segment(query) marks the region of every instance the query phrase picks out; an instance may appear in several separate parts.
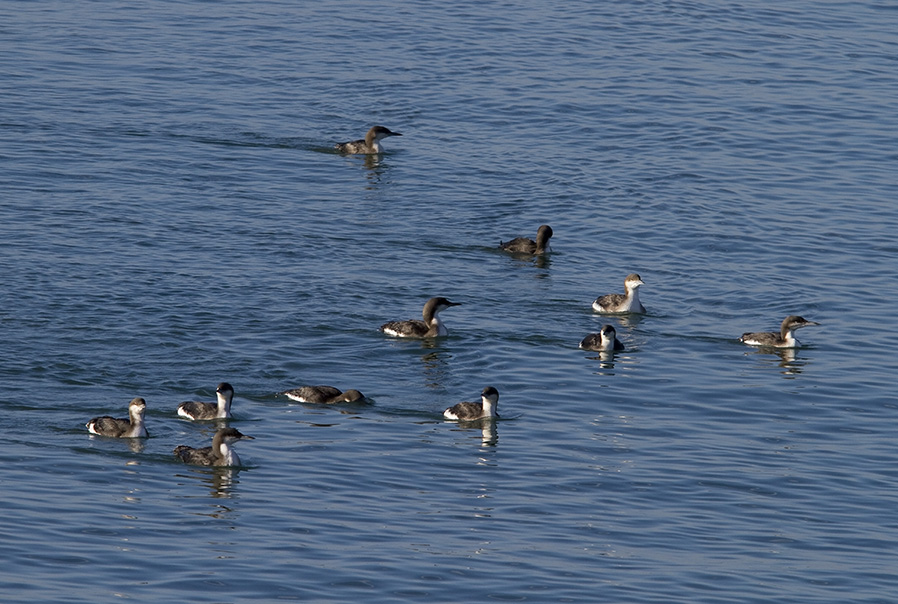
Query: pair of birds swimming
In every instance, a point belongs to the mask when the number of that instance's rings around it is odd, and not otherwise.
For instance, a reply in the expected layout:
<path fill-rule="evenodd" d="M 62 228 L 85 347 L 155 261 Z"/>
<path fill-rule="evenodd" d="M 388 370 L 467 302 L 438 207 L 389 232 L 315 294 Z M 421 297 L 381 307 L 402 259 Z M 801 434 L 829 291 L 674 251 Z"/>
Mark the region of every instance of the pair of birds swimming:
<path fill-rule="evenodd" d="M 217 430 L 209 447 L 196 448 L 181 444 L 173 450 L 174 454 L 186 463 L 207 466 L 240 466 L 240 459 L 232 445 L 240 440 L 255 438 L 244 434 L 235 428 L 227 427 Z M 91 434 L 110 437 L 127 438 L 147 438 L 148 434 L 145 424 L 146 401 L 138 396 L 129 403 L 129 418 L 116 418 L 109 416 L 102 416 L 91 419 L 86 425 Z M 230 384 L 223 382 L 216 389 L 217 403 L 193 401 L 181 403 L 178 407 L 178 415 L 193 420 L 227 419 L 231 417 L 230 409 L 234 391 Z"/>

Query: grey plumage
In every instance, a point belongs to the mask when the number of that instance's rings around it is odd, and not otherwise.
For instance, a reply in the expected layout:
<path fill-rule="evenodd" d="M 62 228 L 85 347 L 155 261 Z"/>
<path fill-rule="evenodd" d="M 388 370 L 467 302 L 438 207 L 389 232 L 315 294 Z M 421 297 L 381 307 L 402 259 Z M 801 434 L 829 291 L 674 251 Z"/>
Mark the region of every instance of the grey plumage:
<path fill-rule="evenodd" d="M 226 382 L 222 382 L 216 387 L 217 403 L 194 401 L 181 402 L 178 406 L 178 415 L 193 420 L 209 420 L 230 418 L 231 414 L 230 410 L 234 392 L 233 386 Z"/>
<path fill-rule="evenodd" d="M 549 239 L 553 236 L 553 231 L 549 225 L 541 225 L 538 230 L 535 241 L 524 237 L 519 237 L 507 242 L 500 242 L 500 249 L 516 254 L 526 254 L 531 255 L 538 254 L 542 254 L 547 251 Z"/>
<path fill-rule="evenodd" d="M 253 439 L 254 437 L 242 434 L 236 428 L 222 428 L 217 431 L 213 438 L 211 447 L 195 448 L 185 445 L 180 445 L 173 450 L 173 454 L 180 458 L 183 462 L 194 465 L 213 466 L 240 466 L 240 460 L 238 454 L 230 447 L 239 440 L 248 439 Z"/>
<path fill-rule="evenodd" d="M 439 320 L 438 316 L 441 311 L 453 306 L 461 305 L 461 303 L 452 302 L 443 297 L 433 297 L 426 302 L 422 311 L 423 321 L 414 319 L 403 321 L 393 321 L 384 323 L 379 330 L 394 337 L 419 338 L 426 338 L 447 335 L 448 331 Z"/>
<path fill-rule="evenodd" d="M 638 274 L 632 273 L 625 278 L 625 284 L 626 294 L 620 294 L 616 293 L 604 295 L 597 298 L 592 305 L 593 309 L 602 313 L 645 313 L 646 310 L 639 300 L 638 289 L 644 283 Z"/>
<path fill-rule="evenodd" d="M 382 126 L 373 126 L 366 134 L 365 139 L 341 143 L 337 143 L 335 147 L 339 152 L 349 154 L 376 154 L 380 153 L 384 150 L 378 141 L 390 136 L 402 136 L 402 133 L 391 131 L 387 128 Z"/>
<path fill-rule="evenodd" d="M 614 327 L 610 325 L 603 325 L 599 333 L 592 333 L 587 335 L 579 344 L 579 348 L 587 350 L 608 352 L 613 351 L 621 351 L 625 350 L 625 346 L 617 339 Z"/>
<path fill-rule="evenodd" d="M 740 341 L 748 345 L 783 348 L 796 348 L 800 346 L 800 343 L 794 335 L 794 330 L 804 327 L 814 325 L 819 325 L 819 323 L 805 319 L 801 316 L 791 315 L 785 318 L 781 324 L 780 332 L 749 332 L 741 334 Z"/>
<path fill-rule="evenodd" d="M 144 398 L 136 397 L 129 403 L 129 418 L 125 419 L 108 416 L 93 417 L 86 425 L 89 432 L 97 435 L 121 438 L 134 438 L 147 437 L 148 433 L 144 425 L 144 420 L 146 405 Z"/>
<path fill-rule="evenodd" d="M 318 386 L 304 386 L 286 391 L 282 394 L 295 401 L 306 403 L 319 403 L 328 404 L 343 403 L 362 402 L 366 399 L 363 394 L 357 390 L 353 389 L 343 391 L 331 386 L 322 385 Z"/>
<path fill-rule="evenodd" d="M 483 389 L 481 396 L 481 402 L 461 402 L 447 409 L 443 412 L 444 418 L 452 420 L 471 421 L 484 418 L 498 418 L 497 406 L 499 394 L 496 388 L 490 386 Z"/>

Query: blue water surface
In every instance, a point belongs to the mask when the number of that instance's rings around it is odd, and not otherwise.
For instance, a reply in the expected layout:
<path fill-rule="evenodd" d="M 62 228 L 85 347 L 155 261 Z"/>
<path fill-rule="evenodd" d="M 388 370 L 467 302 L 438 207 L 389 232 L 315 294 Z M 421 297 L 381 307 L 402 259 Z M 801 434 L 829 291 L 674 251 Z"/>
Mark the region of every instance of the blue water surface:
<path fill-rule="evenodd" d="M 0 3 L 0 404 L 1 600 L 5 602 L 450 602 L 477 601 L 675 603 L 892 602 L 898 589 L 896 330 L 898 191 L 898 10 L 877 2 L 455 2 L 47 2 Z M 235 385 L 233 426 L 256 439 L 238 444 L 244 466 L 228 470 L 184 466 L 170 453 L 177 444 L 206 445 L 217 427 L 176 418 L 181 400 L 211 400 L 220 381 Z M 376 329 L 388 320 L 418 317 L 425 301 L 436 294 L 463 303 L 442 313 L 450 337 L 426 342 L 388 339 Z M 94 415 L 123 416 L 135 395 L 147 399 L 150 438 L 140 442 L 90 437 L 83 424 Z M 779 353 L 746 347 L 737 340 L 744 331 L 773 330 L 791 313 L 822 323 L 798 332 L 803 348 Z M 647 316 L 602 317 L 589 308 L 598 294 L 620 292 L 627 273 L 639 272 Z M 291 402 L 278 393 L 306 383 L 358 388 L 372 403 L 321 407 Z M 485 385 L 500 391 L 499 422 L 461 425 L 441 419 L 444 407 L 478 397 Z M 375 123 L 399 131 L 379 157 L 340 156 L 332 144 L 361 137 Z M 498 251 L 499 240 L 534 235 L 543 222 L 553 226 L 552 254 L 536 260 Z M 612 323 L 628 349 L 611 357 L 577 349 L 582 336 Z"/>

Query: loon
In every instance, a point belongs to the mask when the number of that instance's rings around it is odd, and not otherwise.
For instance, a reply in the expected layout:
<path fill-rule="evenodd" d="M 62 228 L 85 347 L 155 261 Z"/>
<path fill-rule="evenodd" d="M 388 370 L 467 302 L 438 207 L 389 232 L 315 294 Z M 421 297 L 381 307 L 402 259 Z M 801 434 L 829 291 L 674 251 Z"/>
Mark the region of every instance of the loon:
<path fill-rule="evenodd" d="M 553 236 L 553 231 L 549 225 L 541 225 L 538 229 L 536 237 L 536 241 L 523 237 L 519 237 L 507 242 L 500 242 L 500 247 L 502 250 L 517 254 L 539 255 L 551 250 L 548 246 L 549 239 Z"/>
<path fill-rule="evenodd" d="M 322 385 L 320 386 L 304 386 L 283 392 L 284 395 L 293 400 L 304 403 L 322 403 L 329 404 L 345 402 L 349 403 L 356 402 L 362 402 L 366 399 L 363 394 L 357 390 L 352 389 L 343 391 L 331 386 Z"/>
<path fill-rule="evenodd" d="M 195 465 L 212 466 L 239 466 L 241 462 L 239 457 L 231 445 L 242 439 L 253 439 L 254 437 L 242 434 L 236 428 L 222 428 L 217 431 L 212 440 L 212 446 L 197 449 L 186 445 L 180 445 L 174 449 L 173 453 L 186 463 Z"/>
<path fill-rule="evenodd" d="M 595 311 L 602 313 L 637 313 L 644 314 L 646 310 L 639 300 L 638 289 L 644 283 L 638 274 L 634 273 L 627 276 L 624 281 L 627 294 L 609 294 L 601 296 L 594 301 L 592 306 Z"/>
<path fill-rule="evenodd" d="M 385 138 L 391 136 L 403 136 L 398 132 L 394 132 L 383 126 L 374 126 L 367 132 L 364 140 L 359 140 L 341 143 L 337 143 L 335 147 L 339 152 L 347 154 L 381 154 L 384 150 L 379 142 Z"/>
<path fill-rule="evenodd" d="M 608 352 L 613 351 L 621 351 L 625 350 L 625 346 L 616 338 L 616 332 L 613 326 L 608 324 L 603 325 L 599 333 L 588 334 L 579 344 L 579 349 Z"/>
<path fill-rule="evenodd" d="M 790 315 L 785 318 L 782 322 L 780 332 L 751 332 L 742 334 L 739 340 L 747 345 L 782 348 L 796 348 L 800 347 L 800 343 L 794 335 L 794 330 L 808 326 L 819 325 L 819 323 L 807 320 L 800 316 Z"/>
<path fill-rule="evenodd" d="M 499 394 L 497 390 L 490 386 L 483 389 L 480 403 L 468 402 L 461 402 L 445 410 L 443 414 L 446 419 L 453 420 L 470 421 L 485 418 L 498 418 L 497 405 Z"/>
<path fill-rule="evenodd" d="M 178 407 L 178 415 L 193 420 L 206 420 L 230 418 L 231 414 L 230 409 L 234 391 L 233 387 L 229 383 L 223 382 L 218 385 L 216 390 L 217 396 L 217 403 L 201 402 L 191 401 L 180 403 Z"/>
<path fill-rule="evenodd" d="M 461 305 L 461 303 L 452 302 L 443 297 L 435 297 L 428 300 L 424 306 L 422 313 L 424 320 L 393 321 L 383 324 L 379 330 L 386 334 L 397 337 L 416 338 L 427 338 L 448 335 L 448 331 L 439 319 L 438 314 L 449 307 Z"/>
<path fill-rule="evenodd" d="M 102 416 L 91 419 L 86 425 L 88 431 L 92 434 L 111 437 L 128 438 L 144 438 L 149 436 L 144 424 L 146 405 L 144 398 L 136 397 L 129 403 L 129 419 L 120 419 L 109 416 Z"/>

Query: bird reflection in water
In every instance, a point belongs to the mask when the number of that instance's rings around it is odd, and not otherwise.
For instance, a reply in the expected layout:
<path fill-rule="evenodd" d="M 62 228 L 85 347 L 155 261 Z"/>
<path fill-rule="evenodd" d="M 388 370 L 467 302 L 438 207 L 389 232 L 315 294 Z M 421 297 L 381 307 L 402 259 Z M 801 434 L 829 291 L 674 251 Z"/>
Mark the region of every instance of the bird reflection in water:
<path fill-rule="evenodd" d="M 781 373 L 787 378 L 799 375 L 803 372 L 804 368 L 809 362 L 808 357 L 798 357 L 799 350 L 794 348 L 782 348 L 762 347 L 758 349 L 745 354 L 757 355 L 762 365 L 773 365 L 775 362 L 778 367 L 782 369 Z M 779 361 L 774 361 L 773 357 L 777 357 Z"/>
<path fill-rule="evenodd" d="M 239 483 L 239 476 L 240 468 L 230 467 L 208 467 L 196 466 L 191 468 L 189 473 L 179 474 L 179 477 L 187 478 L 195 480 L 204 485 L 209 489 L 210 496 L 217 499 L 223 499 L 231 498 L 233 490 Z M 211 516 L 215 517 L 219 517 L 220 513 L 212 513 Z M 230 509 L 225 509 L 224 512 L 230 512 Z"/>

